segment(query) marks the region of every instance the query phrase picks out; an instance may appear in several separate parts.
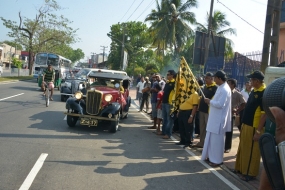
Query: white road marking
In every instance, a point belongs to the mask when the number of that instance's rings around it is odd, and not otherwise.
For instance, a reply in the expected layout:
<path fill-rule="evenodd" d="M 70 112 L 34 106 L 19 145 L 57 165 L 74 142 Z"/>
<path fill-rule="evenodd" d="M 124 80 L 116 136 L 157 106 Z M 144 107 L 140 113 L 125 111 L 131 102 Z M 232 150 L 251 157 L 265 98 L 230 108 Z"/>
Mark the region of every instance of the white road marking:
<path fill-rule="evenodd" d="M 1 99 L 0 100 L 1 101 L 15 97 L 19 96 L 24 94 L 25 93 L 22 93 L 12 96 Z"/>
<path fill-rule="evenodd" d="M 0 85 L 11 84 L 19 82 L 19 81 L 6 82 L 4 81 L 0 83 Z"/>
<path fill-rule="evenodd" d="M 63 120 L 67 120 L 67 115 L 66 115 Z"/>
<path fill-rule="evenodd" d="M 32 183 L 34 180 L 37 174 L 43 165 L 43 164 L 45 160 L 48 155 L 47 153 L 42 153 L 38 159 L 34 166 L 28 175 L 23 183 L 19 189 L 20 190 L 28 190 L 32 184 Z"/>
<path fill-rule="evenodd" d="M 239 190 L 239 188 L 237 187 L 227 179 L 218 172 L 213 168 L 209 166 L 206 162 L 201 160 L 201 157 L 198 156 L 190 150 L 188 149 L 186 149 L 184 150 L 198 161 L 210 171 L 226 184 L 232 189 L 235 190 Z M 146 114 L 141 112 L 141 114 L 145 116 L 149 121 L 152 121 Z M 171 136 L 171 139 L 176 142 L 178 142 L 178 140 Z M 135 106 L 131 105 L 133 108 L 137 108 Z M 139 110 L 138 108 L 137 110 Z"/>

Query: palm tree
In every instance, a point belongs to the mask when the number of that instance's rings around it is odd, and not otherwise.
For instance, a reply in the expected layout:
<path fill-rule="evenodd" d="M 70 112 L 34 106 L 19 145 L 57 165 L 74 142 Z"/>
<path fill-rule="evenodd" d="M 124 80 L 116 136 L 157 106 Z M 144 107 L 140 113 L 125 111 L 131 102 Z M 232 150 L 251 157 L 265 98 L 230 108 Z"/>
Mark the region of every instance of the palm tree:
<path fill-rule="evenodd" d="M 218 36 L 227 38 L 226 39 L 225 52 L 225 56 L 228 58 L 233 56 L 234 55 L 233 48 L 234 44 L 233 41 L 228 38 L 225 37 L 226 35 L 236 35 L 236 30 L 232 28 L 230 28 L 230 22 L 226 20 L 226 15 L 223 13 L 217 10 L 215 10 L 212 19 L 211 33 L 212 32 L 214 36 Z M 200 24 L 202 23 L 197 23 L 197 27 L 196 30 L 199 31 L 207 33 L 208 31 L 209 19 L 209 15 L 207 12 L 207 21 L 205 25 Z"/>
<path fill-rule="evenodd" d="M 187 0 L 184 4 L 182 0 L 161 0 L 160 5 L 158 0 L 156 0 L 156 4 L 157 10 L 153 10 L 147 17 L 144 21 L 149 21 L 151 24 L 150 31 L 152 35 L 153 39 L 153 45 L 157 47 L 157 53 L 162 52 L 168 47 L 177 55 L 179 54 L 186 43 L 188 38 L 192 37 L 193 31 L 189 25 L 189 23 L 193 24 L 196 22 L 194 13 L 187 11 L 193 7 L 197 7 L 197 0 Z"/>

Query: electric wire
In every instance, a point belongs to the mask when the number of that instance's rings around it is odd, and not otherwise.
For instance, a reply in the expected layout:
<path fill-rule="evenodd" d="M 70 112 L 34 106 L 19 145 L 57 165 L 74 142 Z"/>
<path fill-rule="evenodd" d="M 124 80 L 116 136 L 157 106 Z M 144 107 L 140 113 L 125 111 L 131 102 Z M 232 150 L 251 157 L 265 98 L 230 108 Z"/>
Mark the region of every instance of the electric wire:
<path fill-rule="evenodd" d="M 261 33 L 264 34 L 264 33 L 250 23 L 244 19 L 240 16 L 225 5 L 221 2 L 218 0 L 216 1 L 221 4 L 230 11 L 242 20 L 255 29 Z"/>
<path fill-rule="evenodd" d="M 152 0 L 150 3 L 143 11 L 137 18 L 135 21 L 137 21 L 146 10 L 156 1 L 154 0 Z"/>
<path fill-rule="evenodd" d="M 126 12 L 120 20 L 119 22 L 123 19 L 128 12 L 129 11 L 136 0 L 134 0 L 132 4 L 130 6 Z"/>
<path fill-rule="evenodd" d="M 133 12 L 126 21 L 128 21 L 130 18 L 135 12 L 137 10 L 144 0 L 141 1 L 141 2 Z"/>

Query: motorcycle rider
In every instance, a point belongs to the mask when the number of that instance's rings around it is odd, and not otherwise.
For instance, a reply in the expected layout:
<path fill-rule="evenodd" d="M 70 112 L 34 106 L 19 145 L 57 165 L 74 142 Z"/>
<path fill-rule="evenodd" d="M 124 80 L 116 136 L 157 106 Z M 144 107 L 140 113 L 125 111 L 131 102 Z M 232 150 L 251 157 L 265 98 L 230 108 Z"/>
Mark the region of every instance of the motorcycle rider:
<path fill-rule="evenodd" d="M 48 84 L 51 91 L 50 100 L 53 101 L 53 97 L 52 99 L 54 88 L 55 72 L 55 70 L 53 69 L 51 64 L 48 64 L 48 66 L 46 70 L 44 70 L 43 75 L 42 82 L 42 86 L 41 86 L 44 93 L 43 94 L 44 97 L 45 93 L 45 85 Z"/>

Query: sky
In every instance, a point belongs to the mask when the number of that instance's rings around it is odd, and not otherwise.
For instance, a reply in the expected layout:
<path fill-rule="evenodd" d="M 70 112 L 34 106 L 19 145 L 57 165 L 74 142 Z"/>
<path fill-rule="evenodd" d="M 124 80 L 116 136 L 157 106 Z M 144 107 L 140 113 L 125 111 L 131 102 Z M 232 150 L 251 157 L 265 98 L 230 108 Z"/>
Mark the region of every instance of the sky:
<path fill-rule="evenodd" d="M 75 29 L 78 28 L 77 35 L 81 40 L 71 46 L 75 49 L 80 48 L 85 54 L 85 60 L 91 57 L 92 52 L 98 54 L 103 52 L 102 46 L 110 46 L 111 39 L 106 35 L 110 31 L 110 27 L 114 24 L 130 21 L 143 21 L 152 9 L 156 8 L 156 0 L 80 0 L 57 0 L 58 4 L 64 8 L 57 14 L 61 14 L 72 21 L 71 27 Z M 234 42 L 234 51 L 245 54 L 262 50 L 263 42 L 263 36 L 266 12 L 267 0 L 214 0 L 214 10 L 218 10 L 226 14 L 227 19 L 231 24 L 231 28 L 236 28 L 237 36 L 226 36 Z M 43 4 L 44 0 L 0 0 L 1 7 L 0 16 L 19 23 L 18 13 L 21 12 L 21 15 L 30 19 L 34 19 L 37 13 L 37 9 Z M 206 15 L 210 8 L 210 0 L 198 0 L 198 7 L 189 10 L 195 13 L 197 22 L 204 24 L 206 20 Z M 7 35 L 9 31 L 0 20 L 0 41 L 11 40 Z M 106 52 L 109 52 L 109 48 L 106 48 Z M 192 26 L 194 30 L 196 26 Z"/>

